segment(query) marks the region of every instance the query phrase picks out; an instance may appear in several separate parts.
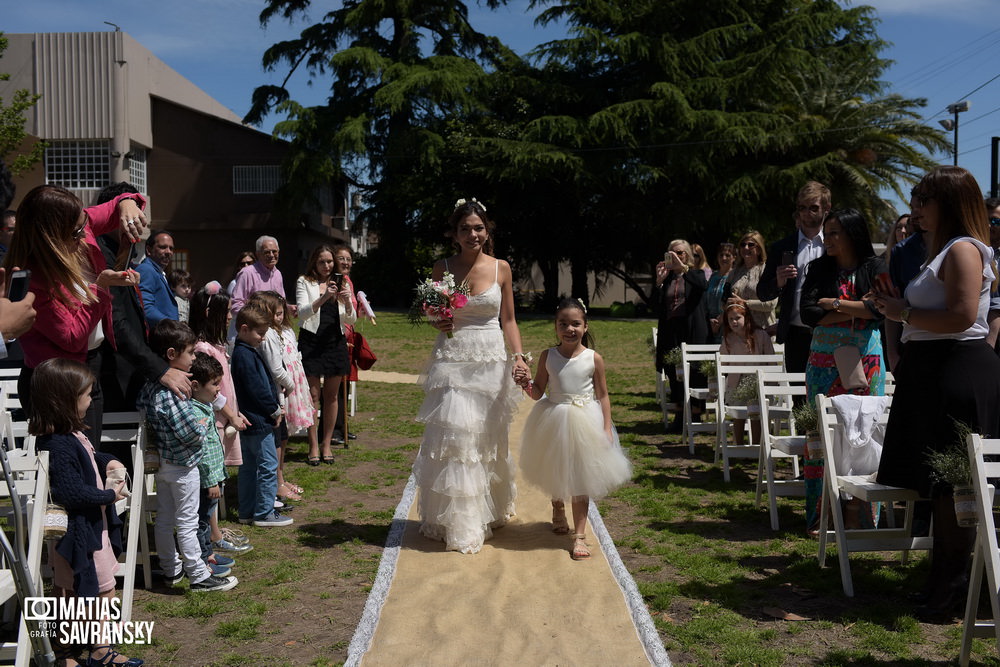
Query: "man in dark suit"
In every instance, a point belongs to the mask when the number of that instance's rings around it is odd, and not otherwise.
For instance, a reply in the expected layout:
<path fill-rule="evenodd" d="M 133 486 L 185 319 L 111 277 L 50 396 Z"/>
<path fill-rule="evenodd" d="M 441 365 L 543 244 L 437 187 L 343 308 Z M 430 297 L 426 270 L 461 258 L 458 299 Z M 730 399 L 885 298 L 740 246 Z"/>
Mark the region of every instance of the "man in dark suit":
<path fill-rule="evenodd" d="M 165 360 L 151 350 L 148 345 L 148 327 L 139 293 L 135 287 L 113 286 L 110 290 L 112 297 L 112 319 L 117 350 L 108 353 L 102 361 L 101 385 L 105 396 L 105 411 L 130 411 L 136 409 L 136 398 L 140 389 L 146 381 L 158 381 L 179 396 L 190 397 L 191 389 L 189 374 L 176 369 L 171 369 Z M 109 267 L 124 267 L 122 253 L 128 251 L 120 247 L 121 239 L 118 231 L 97 238 L 98 242 Z M 96 203 L 107 201 L 122 193 L 139 191 L 127 183 L 123 182 L 106 187 L 99 195 Z"/>
<path fill-rule="evenodd" d="M 808 263 L 825 254 L 822 231 L 824 222 L 831 209 L 831 194 L 827 187 L 815 181 L 805 183 L 798 194 L 794 217 L 797 231 L 772 245 L 762 274 L 757 286 L 757 298 L 763 301 L 779 298 L 776 341 L 784 345 L 785 364 L 787 372 L 805 372 L 811 343 L 811 329 L 802 322 L 799 311 L 799 302 Z"/>

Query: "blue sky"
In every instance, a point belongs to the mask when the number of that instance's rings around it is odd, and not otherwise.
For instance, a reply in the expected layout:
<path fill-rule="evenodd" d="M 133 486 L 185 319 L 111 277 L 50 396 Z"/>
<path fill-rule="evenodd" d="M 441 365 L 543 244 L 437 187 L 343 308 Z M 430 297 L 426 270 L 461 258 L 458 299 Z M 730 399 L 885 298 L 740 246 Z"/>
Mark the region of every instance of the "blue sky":
<path fill-rule="evenodd" d="M 285 72 L 265 73 L 259 65 L 263 51 L 274 42 L 294 36 L 303 24 L 291 25 L 277 18 L 264 30 L 257 19 L 263 0 L 29 0 L 4 0 L 0 29 L 8 33 L 112 30 L 104 21 L 116 23 L 161 59 L 242 117 L 248 109 L 253 88 L 263 83 L 280 83 Z M 875 7 L 881 20 L 879 34 L 893 45 L 882 55 L 896 61 L 884 77 L 892 90 L 909 97 L 926 97 L 929 103 L 923 114 L 934 123 L 949 116 L 944 109 L 951 103 L 969 99 L 972 107 L 960 117 L 958 163 L 972 171 L 984 189 L 989 188 L 990 136 L 1000 136 L 1000 78 L 986 83 L 1000 74 L 1000 26 L 996 21 L 996 0 L 874 0 L 864 3 Z M 560 36 L 558 29 L 542 30 L 534 26 L 527 0 L 511 0 L 508 6 L 494 12 L 472 8 L 472 22 L 480 31 L 498 35 L 522 54 L 540 42 Z M 291 83 L 294 98 L 311 104 L 325 98 L 324 82 L 311 87 L 304 76 L 296 74 Z M 325 8 L 336 4 L 317 0 L 313 5 Z M 941 162 L 951 164 L 950 154 L 937 156 Z M 317 20 L 323 10 L 318 10 L 309 18 Z M 263 129 L 268 130 L 276 119 L 271 118 Z"/>

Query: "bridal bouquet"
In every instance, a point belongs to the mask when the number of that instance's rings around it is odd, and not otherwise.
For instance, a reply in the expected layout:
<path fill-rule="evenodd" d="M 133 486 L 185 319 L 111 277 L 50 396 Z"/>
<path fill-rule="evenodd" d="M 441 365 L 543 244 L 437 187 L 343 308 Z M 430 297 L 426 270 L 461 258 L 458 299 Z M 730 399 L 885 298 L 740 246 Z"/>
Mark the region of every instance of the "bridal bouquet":
<path fill-rule="evenodd" d="M 425 319 L 432 322 L 453 318 L 455 310 L 464 307 L 468 301 L 470 289 L 466 281 L 456 285 L 454 274 L 446 271 L 440 281 L 433 281 L 429 278 L 422 282 L 417 284 L 415 291 L 416 295 L 408 314 L 409 321 L 413 324 L 420 324 Z M 447 332 L 447 338 L 453 338 L 453 333 Z"/>

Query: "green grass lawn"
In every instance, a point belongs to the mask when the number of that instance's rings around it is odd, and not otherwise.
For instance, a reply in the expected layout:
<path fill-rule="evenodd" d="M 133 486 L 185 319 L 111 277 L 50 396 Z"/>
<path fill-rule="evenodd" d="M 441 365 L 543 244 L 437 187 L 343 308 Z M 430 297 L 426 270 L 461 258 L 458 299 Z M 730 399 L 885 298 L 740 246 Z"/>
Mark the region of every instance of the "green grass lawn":
<path fill-rule="evenodd" d="M 817 542 L 805 534 L 803 500 L 779 498 L 782 531 L 771 531 L 765 506 L 754 508 L 755 461 L 737 462 L 730 483 L 724 482 L 705 436 L 692 456 L 677 436 L 666 436 L 654 389 L 654 372 L 649 346 L 652 321 L 600 319 L 590 323 L 597 349 L 606 360 L 613 415 L 624 447 L 635 467 L 634 480 L 598 505 L 625 564 L 635 578 L 674 665 L 934 665 L 956 659 L 961 626 L 930 626 L 915 621 L 905 595 L 919 586 L 926 572 L 925 557 L 916 554 L 905 567 L 894 554 L 856 554 L 851 559 L 857 598 L 844 598 L 834 548 L 830 549 L 826 569 L 817 567 Z M 137 597 L 138 616 L 157 620 L 156 645 L 136 654 L 157 665 L 329 665 L 341 663 L 378 565 L 389 524 L 420 442 L 422 427 L 413 420 L 423 396 L 416 385 L 365 382 L 360 384 L 357 426 L 363 437 L 351 449 L 339 451 L 336 466 L 306 467 L 304 443 L 292 443 L 287 476 L 306 488 L 306 501 L 296 509 L 294 530 L 248 529 L 256 550 L 239 560 L 240 587 L 220 596 L 140 591 Z M 381 313 L 376 327 L 365 323 L 361 328 L 379 359 L 373 370 L 417 374 L 425 363 L 436 333 L 428 326 L 410 326 L 403 313 Z M 552 318 L 520 317 L 524 348 L 535 354 L 555 343 Z M 991 643 L 977 639 L 974 656 L 981 664 L 1000 665 Z M 212 640 L 198 651 L 189 651 L 187 633 L 206 635 Z M 803 620 L 778 620 L 786 612 Z"/>

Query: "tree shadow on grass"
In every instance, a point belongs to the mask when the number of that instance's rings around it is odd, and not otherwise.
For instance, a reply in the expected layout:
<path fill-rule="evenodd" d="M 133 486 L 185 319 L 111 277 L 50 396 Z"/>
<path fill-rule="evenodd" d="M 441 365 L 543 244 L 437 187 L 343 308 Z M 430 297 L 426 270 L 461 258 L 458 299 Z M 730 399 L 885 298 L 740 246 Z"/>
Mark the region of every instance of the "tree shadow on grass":
<path fill-rule="evenodd" d="M 296 524 L 296 538 L 301 545 L 312 548 L 324 548 L 358 540 L 369 545 L 381 547 L 385 545 L 390 526 L 388 523 L 382 524 L 353 524 L 340 519 L 335 519 L 329 522 L 321 522 Z"/>
<path fill-rule="evenodd" d="M 878 573 L 886 567 L 900 567 L 898 560 L 894 563 L 888 554 L 882 559 L 860 559 L 852 564 L 856 595 L 851 599 L 843 595 L 837 564 L 820 569 L 815 558 L 791 553 L 786 555 L 771 555 L 740 558 L 714 557 L 724 566 L 738 565 L 749 573 L 746 578 L 727 580 L 719 583 L 695 579 L 679 585 L 678 590 L 684 596 L 696 600 L 711 600 L 734 613 L 757 622 L 777 621 L 766 610 L 782 610 L 815 621 L 827 621 L 849 628 L 859 623 L 865 623 L 898 633 L 912 622 L 913 605 L 906 598 L 907 593 L 917 589 L 926 572 L 924 564 L 903 567 L 898 577 Z"/>

